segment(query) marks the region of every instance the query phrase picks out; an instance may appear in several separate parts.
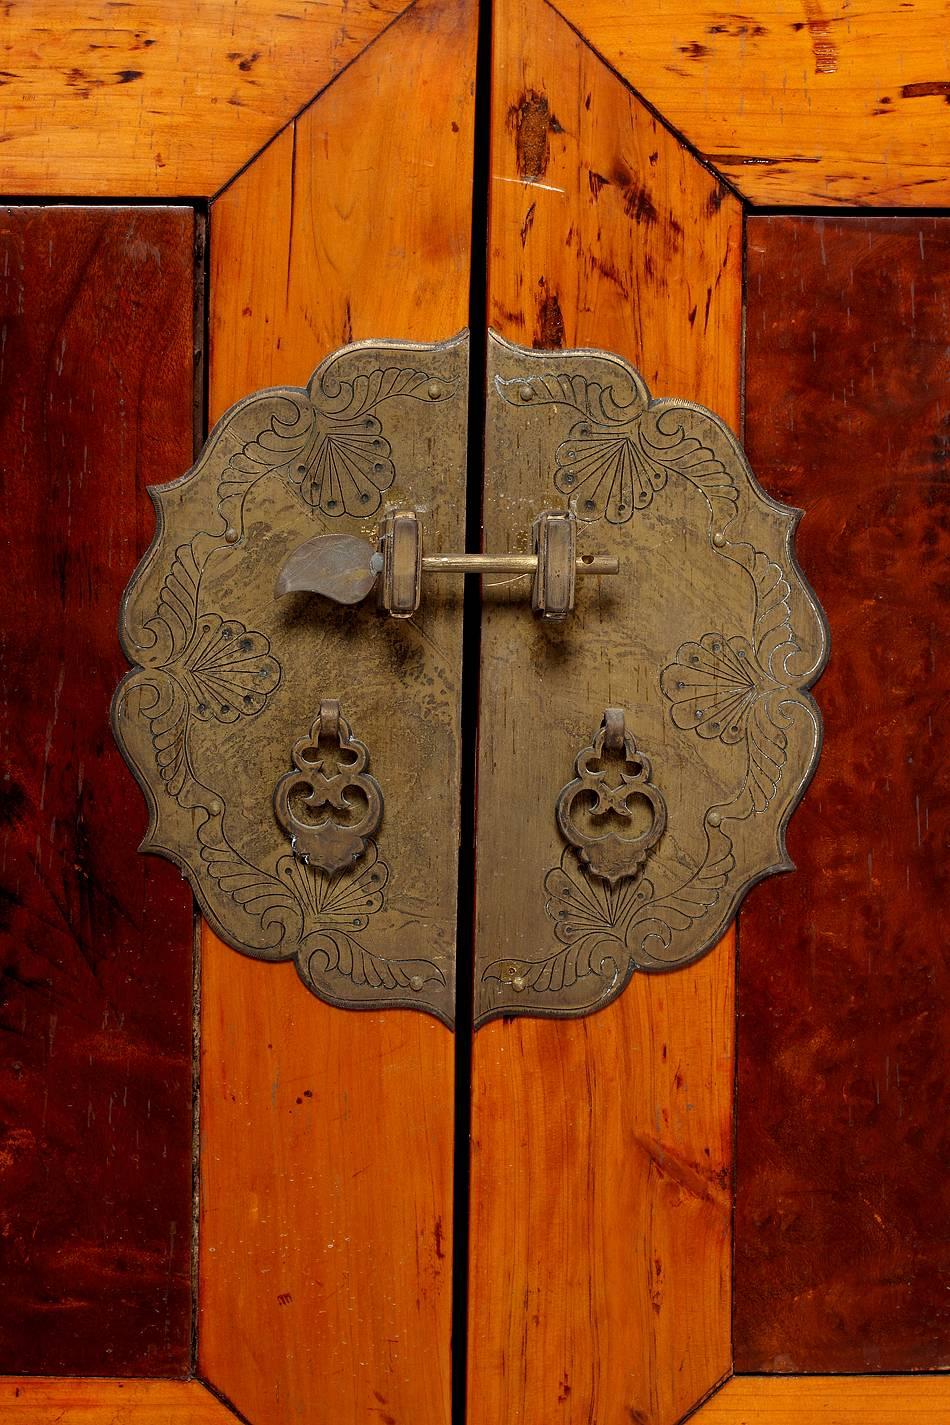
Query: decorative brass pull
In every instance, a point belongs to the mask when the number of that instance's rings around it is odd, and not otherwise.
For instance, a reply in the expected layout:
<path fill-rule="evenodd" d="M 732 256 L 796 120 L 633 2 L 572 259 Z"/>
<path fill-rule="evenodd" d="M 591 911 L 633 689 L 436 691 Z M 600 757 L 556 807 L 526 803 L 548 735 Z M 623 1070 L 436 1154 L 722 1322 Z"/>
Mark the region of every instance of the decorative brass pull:
<path fill-rule="evenodd" d="M 381 522 L 377 548 L 357 535 L 317 535 L 298 547 L 284 562 L 275 585 L 275 597 L 298 591 L 316 592 L 346 605 L 361 602 L 379 581 L 378 600 L 380 609 L 396 618 L 411 618 L 421 603 L 422 573 L 533 574 L 532 607 L 543 620 L 562 621 L 574 608 L 576 575 L 619 573 L 619 559 L 608 556 L 576 556 L 576 518 L 568 511 L 551 511 L 541 514 L 533 524 L 534 553 L 529 555 L 447 554 L 424 555 L 422 523 L 415 511 L 395 511 Z"/>
<path fill-rule="evenodd" d="M 579 850 L 581 859 L 595 876 L 606 880 L 612 885 L 625 878 L 638 878 L 648 855 L 659 841 L 666 827 L 667 811 L 664 797 L 651 780 L 651 761 L 638 749 L 634 736 L 626 731 L 624 709 L 608 708 L 593 743 L 579 752 L 575 764 L 577 777 L 562 789 L 557 800 L 556 811 L 559 826 L 566 839 Z M 597 832 L 583 829 L 576 820 L 580 798 L 589 801 L 589 819 L 596 825 L 597 819 L 612 814 L 632 824 L 634 803 L 639 800 L 647 802 L 651 811 L 650 825 L 641 834 L 629 835 L 622 831 Z M 611 785 L 604 753 L 623 753 L 625 768 L 619 773 L 620 781 Z"/>
<path fill-rule="evenodd" d="M 377 830 L 383 813 L 383 795 L 377 781 L 365 771 L 369 756 L 366 746 L 352 736 L 348 723 L 341 717 L 338 701 L 324 700 L 308 735 L 298 740 L 291 751 L 294 768 L 279 779 L 274 792 L 274 810 L 278 821 L 290 839 L 296 857 L 331 874 L 345 869 L 364 854 L 368 838 Z M 301 815 L 301 811 L 317 814 L 326 806 L 344 814 L 353 813 L 362 798 L 366 810 L 352 823 L 327 817 L 317 820 Z M 335 773 L 325 770 L 332 761 L 336 767 Z"/>

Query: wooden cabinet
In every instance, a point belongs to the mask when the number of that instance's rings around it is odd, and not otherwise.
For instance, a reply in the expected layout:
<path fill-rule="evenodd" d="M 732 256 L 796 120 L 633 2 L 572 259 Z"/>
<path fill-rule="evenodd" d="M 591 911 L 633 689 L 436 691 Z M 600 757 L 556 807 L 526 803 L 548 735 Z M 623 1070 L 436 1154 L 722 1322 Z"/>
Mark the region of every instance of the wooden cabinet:
<path fill-rule="evenodd" d="M 945 1297 L 945 732 L 947 354 L 950 323 L 946 13 L 932 1 L 878 11 L 759 4 L 751 14 L 616 0 L 429 0 L 133 3 L 116 6 L 9 5 L 0 29 L 0 466 L 6 498 L 0 859 L 4 916 L 0 1420 L 271 1425 L 675 1425 L 692 1411 L 711 1422 L 941 1420 L 950 1413 Z M 292 966 L 240 957 L 193 917 L 190 893 L 170 865 L 136 854 L 147 810 L 108 733 L 108 702 L 125 665 L 114 633 L 120 595 L 154 528 L 145 488 L 184 472 L 208 429 L 234 401 L 267 385 L 300 384 L 338 346 L 375 338 L 438 343 L 469 325 L 476 355 L 488 329 L 529 349 L 605 348 L 637 366 L 653 392 L 703 403 L 738 431 L 768 493 L 804 509 L 798 553 L 831 622 L 833 657 L 816 693 L 826 723 L 822 762 L 787 839 L 798 870 L 755 889 L 732 932 L 700 961 L 666 974 L 638 973 L 608 1007 L 582 1019 L 496 1019 L 472 1033 L 473 875 L 489 834 L 473 800 L 493 776 L 498 704 L 478 662 L 491 653 L 474 585 L 466 599 L 457 1030 L 405 1010 L 342 1011 L 308 994 Z M 470 540 L 505 501 L 504 479 L 482 487 L 481 450 L 471 441 L 467 501 Z M 503 792 L 526 821 L 536 814 L 506 770 Z M 478 359 L 469 419 L 481 420 Z"/>

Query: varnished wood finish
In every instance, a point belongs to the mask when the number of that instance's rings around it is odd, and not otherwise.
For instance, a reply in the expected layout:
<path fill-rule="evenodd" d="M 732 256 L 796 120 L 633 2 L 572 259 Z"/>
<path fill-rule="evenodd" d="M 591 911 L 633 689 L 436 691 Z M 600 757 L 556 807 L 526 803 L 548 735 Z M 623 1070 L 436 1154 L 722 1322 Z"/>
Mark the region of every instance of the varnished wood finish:
<path fill-rule="evenodd" d="M 416 1013 L 344 1013 L 308 996 L 291 966 L 245 961 L 206 932 L 203 938 L 202 1189 L 200 1359 L 202 1371 L 257 1425 L 284 1425 L 305 1415 L 310 1425 L 369 1420 L 445 1425 L 449 1417 L 453 1118 L 453 1040 L 444 1027 Z M 467 4 L 416 5 L 301 118 L 295 134 L 275 146 L 215 206 L 212 223 L 212 415 L 256 385 L 305 378 L 320 358 L 347 340 L 391 334 L 426 341 L 449 336 L 466 322 L 470 223 L 474 14 Z"/>
<path fill-rule="evenodd" d="M 738 421 L 740 290 L 742 232 L 740 203 L 710 176 L 542 0 L 500 0 L 496 7 L 489 299 L 490 324 L 509 340 L 533 347 L 600 347 L 633 361 L 655 396 L 673 395 L 703 401 L 736 428 Z M 669 319 L 674 299 L 683 319 Z"/>
<path fill-rule="evenodd" d="M 264 0 L 236 8 L 222 0 L 195 0 L 185 21 L 179 9 L 147 0 L 123 4 L 120 24 L 111 10 L 80 4 L 10 5 L 0 46 L 4 79 L 0 109 L 0 190 L 10 193 L 208 195 L 218 190 L 404 8 L 409 0 L 317 4 L 288 0 L 278 8 Z M 947 79 L 934 59 L 934 40 L 946 21 L 941 0 L 880 8 L 811 3 L 801 12 L 770 0 L 748 14 L 728 14 L 701 0 L 647 1 L 633 20 L 622 0 L 561 0 L 557 8 L 701 153 L 755 202 L 945 204 L 949 196 L 945 171 Z"/>
<path fill-rule="evenodd" d="M 703 1425 L 885 1425 L 943 1425 L 950 1416 L 950 1377 L 916 1375 L 808 1376 L 778 1378 L 735 1375 L 691 1418 Z"/>
<path fill-rule="evenodd" d="M 116 612 L 123 587 L 151 535 L 153 515 L 144 484 L 173 476 L 192 455 L 194 215 L 190 209 L 24 208 L 0 209 L 0 460 L 4 491 L 3 685 L 0 700 L 0 845 L 3 960 L 0 1259 L 0 1363 L 7 1371 L 184 1374 L 190 1359 L 192 1198 L 192 924 L 190 896 L 171 867 L 135 854 L 147 820 L 145 805 L 108 732 L 109 701 L 125 665 L 116 636 Z"/>
<path fill-rule="evenodd" d="M 947 355 L 950 338 L 950 220 L 762 217 L 748 221 L 747 445 L 754 465 L 772 493 L 805 508 L 798 546 L 832 624 L 833 657 L 817 692 L 825 715 L 825 743 L 818 774 L 788 837 L 798 874 L 758 889 L 741 921 L 735 1332 L 737 1365 L 744 1370 L 835 1371 L 934 1369 L 949 1364 L 945 1311 L 947 1126 L 945 1098 L 950 982 L 939 944 L 947 907 L 945 864 L 950 791 L 941 663 L 948 638 Z"/>
<path fill-rule="evenodd" d="M 731 1093 L 733 1038 L 733 962 L 731 938 L 688 971 L 662 976 L 637 975 L 615 1004 L 586 1020 L 493 1022 L 479 1032 L 474 1049 L 469 1412 L 472 1425 L 630 1420 L 659 1425 L 679 1419 L 729 1368 Z M 533 0 L 504 0 L 495 6 L 495 75 L 489 301 L 491 323 L 507 338 L 529 345 L 606 346 L 636 363 L 657 392 L 699 398 L 735 424 L 738 412 L 741 216 L 738 204 L 659 125 L 550 8 Z M 483 648 L 482 747 L 492 741 L 491 650 Z M 484 750 L 480 767 L 481 797 L 495 770 Z M 514 803 L 513 817 L 538 814 Z M 493 834 L 480 813 L 479 835 Z M 489 526 L 501 512 L 487 508 Z"/>
<path fill-rule="evenodd" d="M 945 0 L 849 4 L 847 0 L 806 0 L 802 6 L 767 0 L 736 13 L 708 0 L 645 0 L 632 12 L 626 0 L 556 0 L 556 8 L 714 167 L 755 203 L 939 206 L 950 202 L 947 154 L 950 143 L 949 87 L 943 46 L 947 23 Z"/>
<path fill-rule="evenodd" d="M 191 0 L 186 4 L 139 0 L 107 5 L 44 0 L 4 5 L 0 41 L 0 192 L 19 195 L 210 196 L 221 188 L 403 9 L 410 0 L 243 0 Z"/>
<path fill-rule="evenodd" d="M 23 1376 L 0 1378 L 0 1425 L 234 1425 L 235 1416 L 197 1381 L 185 1381 L 60 1378 L 56 1379 Z"/>

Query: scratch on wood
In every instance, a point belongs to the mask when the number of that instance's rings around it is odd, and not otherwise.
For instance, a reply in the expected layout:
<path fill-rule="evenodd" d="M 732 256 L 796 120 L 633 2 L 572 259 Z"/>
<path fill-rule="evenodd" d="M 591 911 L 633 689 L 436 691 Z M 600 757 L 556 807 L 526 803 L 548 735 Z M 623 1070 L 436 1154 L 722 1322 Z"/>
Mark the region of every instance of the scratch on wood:
<path fill-rule="evenodd" d="M 833 74 L 837 72 L 838 64 L 837 46 L 832 34 L 830 24 L 818 0 L 803 0 L 803 8 L 805 12 L 807 27 L 810 35 L 816 74 Z"/>

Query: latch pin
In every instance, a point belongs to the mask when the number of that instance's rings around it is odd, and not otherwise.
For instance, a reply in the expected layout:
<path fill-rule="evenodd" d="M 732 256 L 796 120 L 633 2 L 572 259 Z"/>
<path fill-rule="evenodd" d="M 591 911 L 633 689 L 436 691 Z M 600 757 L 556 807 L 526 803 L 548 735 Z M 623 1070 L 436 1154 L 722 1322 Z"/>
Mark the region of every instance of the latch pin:
<path fill-rule="evenodd" d="M 476 553 L 424 554 L 422 523 L 414 510 L 391 512 L 381 523 L 377 549 L 357 535 L 319 535 L 299 547 L 286 560 L 276 581 L 275 596 L 302 591 L 318 592 L 340 603 L 360 603 L 377 583 L 379 609 L 397 618 L 412 618 L 421 603 L 423 573 L 533 575 L 532 607 L 544 620 L 559 621 L 567 617 L 574 607 L 577 575 L 613 575 L 619 573 L 619 558 L 603 555 L 576 555 L 576 517 L 568 511 L 549 511 L 540 515 L 533 524 L 534 553 L 499 555 Z"/>

